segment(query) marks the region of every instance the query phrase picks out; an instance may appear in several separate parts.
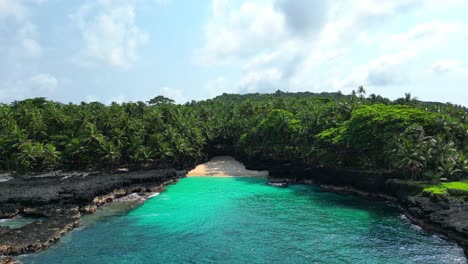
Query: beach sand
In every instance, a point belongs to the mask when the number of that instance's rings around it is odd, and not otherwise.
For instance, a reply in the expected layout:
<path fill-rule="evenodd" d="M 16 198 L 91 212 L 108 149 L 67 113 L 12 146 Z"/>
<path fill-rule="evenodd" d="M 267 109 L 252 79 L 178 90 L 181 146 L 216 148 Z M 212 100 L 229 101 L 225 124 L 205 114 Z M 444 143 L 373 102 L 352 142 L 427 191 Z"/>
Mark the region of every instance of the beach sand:
<path fill-rule="evenodd" d="M 220 156 L 212 158 L 209 162 L 199 165 L 194 169 L 187 174 L 188 177 L 201 176 L 231 177 L 236 176 L 247 176 L 245 177 L 257 176 L 261 177 L 264 176 L 268 176 L 268 171 L 259 171 L 247 170 L 244 165 L 237 161 L 233 157 L 227 156 Z"/>

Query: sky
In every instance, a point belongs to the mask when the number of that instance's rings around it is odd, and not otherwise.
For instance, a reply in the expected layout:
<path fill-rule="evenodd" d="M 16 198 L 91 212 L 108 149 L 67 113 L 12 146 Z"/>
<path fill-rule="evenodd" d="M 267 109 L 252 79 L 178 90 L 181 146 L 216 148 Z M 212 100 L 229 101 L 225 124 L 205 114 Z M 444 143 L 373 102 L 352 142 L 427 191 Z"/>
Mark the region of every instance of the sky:
<path fill-rule="evenodd" d="M 368 94 L 375 93 L 395 100 L 408 92 L 421 100 L 468 105 L 468 0 L 243 0 L 198 0 L 89 0 L 79 1 L 57 0 L 0 0 L 0 102 L 7 103 L 28 98 L 43 97 L 65 103 L 99 101 L 104 103 L 146 100 L 162 94 L 180 103 L 211 98 L 224 93 L 244 93 L 284 91 L 340 92 L 347 94 L 363 85 Z"/>

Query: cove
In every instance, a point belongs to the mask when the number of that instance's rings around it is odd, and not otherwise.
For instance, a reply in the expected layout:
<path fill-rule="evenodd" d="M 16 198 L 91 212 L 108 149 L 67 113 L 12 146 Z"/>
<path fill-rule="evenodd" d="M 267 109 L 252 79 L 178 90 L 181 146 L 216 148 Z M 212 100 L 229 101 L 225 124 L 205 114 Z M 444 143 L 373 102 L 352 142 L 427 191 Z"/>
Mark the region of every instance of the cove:
<path fill-rule="evenodd" d="M 102 218 L 64 236 L 62 240 L 47 250 L 18 258 L 25 263 L 318 263 L 467 263 L 462 249 L 455 244 L 437 236 L 426 233 L 408 222 L 398 209 L 384 202 L 369 201 L 353 196 L 344 196 L 321 191 L 315 187 L 304 185 L 294 185 L 287 188 L 278 188 L 266 185 L 267 178 L 253 177 L 236 177 L 226 178 L 199 177 L 182 179 L 177 184 L 168 186 L 166 191 L 148 200 L 140 206 L 125 213 Z"/>

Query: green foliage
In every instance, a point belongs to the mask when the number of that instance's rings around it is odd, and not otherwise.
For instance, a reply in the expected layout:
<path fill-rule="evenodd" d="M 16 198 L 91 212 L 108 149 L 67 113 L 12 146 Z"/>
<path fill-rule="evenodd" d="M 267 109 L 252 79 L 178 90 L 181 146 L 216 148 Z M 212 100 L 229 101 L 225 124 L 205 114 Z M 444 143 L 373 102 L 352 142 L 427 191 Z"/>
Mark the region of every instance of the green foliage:
<path fill-rule="evenodd" d="M 424 188 L 422 192 L 435 195 L 441 195 L 450 193 L 450 192 L 455 195 L 459 195 L 468 196 L 468 181 L 460 181 L 456 182 L 451 182 L 443 183 L 436 185 L 430 185 Z"/>
<path fill-rule="evenodd" d="M 249 151 L 256 151 L 260 152 L 264 155 L 270 155 L 274 158 L 289 158 L 297 152 L 299 134 L 302 128 L 300 120 L 296 119 L 292 113 L 285 110 L 275 109 L 268 114 L 259 124 L 250 131 L 241 136 L 241 144 L 246 148 L 252 149 Z"/>
<path fill-rule="evenodd" d="M 165 104 L 173 104 L 174 102 L 175 101 L 171 99 L 163 96 L 158 96 L 148 101 L 149 106 L 150 105 Z"/>
<path fill-rule="evenodd" d="M 389 158 L 393 161 L 393 165 L 398 168 L 411 171 L 413 178 L 420 176 L 423 172 L 426 180 L 438 181 L 442 177 L 454 180 L 460 179 L 467 170 L 467 162 L 463 155 L 459 151 L 452 140 L 440 135 L 436 136 L 426 136 L 425 131 L 420 125 L 412 125 L 407 128 L 403 134 L 396 139 L 395 148 L 389 154 Z"/>
<path fill-rule="evenodd" d="M 62 169 L 113 169 L 118 166 L 136 165 L 143 166 L 164 160 L 178 164 L 204 159 L 209 144 L 224 144 L 233 146 L 236 154 L 276 160 L 299 160 L 319 166 L 347 166 L 363 168 L 397 169 L 407 172 L 408 178 L 437 181 L 442 177 L 454 180 L 468 177 L 468 113 L 465 107 L 448 104 L 420 102 L 408 94 L 394 102 L 372 93 L 367 99 L 365 89 L 361 87 L 351 95 L 340 93 L 291 93 L 279 91 L 272 94 L 251 94 L 243 95 L 225 94 L 209 100 L 178 105 L 168 98 L 159 95 L 148 102 L 132 102 L 107 105 L 97 102 L 76 104 L 63 104 L 39 98 L 16 101 L 10 104 L 0 104 L 0 169 L 22 173 Z"/>
<path fill-rule="evenodd" d="M 319 134 L 317 138 L 325 143 L 330 143 L 341 147 L 357 154 L 360 159 L 363 166 L 384 166 L 388 164 L 388 160 L 384 151 L 389 148 L 389 143 L 393 142 L 396 136 L 404 132 L 406 128 L 414 124 L 418 124 L 421 126 L 430 130 L 435 126 L 434 121 L 438 115 L 434 113 L 428 112 L 407 106 L 374 104 L 375 105 L 359 105 L 353 112 L 349 121 L 341 123 L 339 127 L 326 130 Z M 407 165 L 413 167 L 421 167 L 408 159 L 407 163 L 414 163 Z M 405 148 L 414 149 L 407 141 Z M 410 153 L 405 154 L 410 155 Z"/>

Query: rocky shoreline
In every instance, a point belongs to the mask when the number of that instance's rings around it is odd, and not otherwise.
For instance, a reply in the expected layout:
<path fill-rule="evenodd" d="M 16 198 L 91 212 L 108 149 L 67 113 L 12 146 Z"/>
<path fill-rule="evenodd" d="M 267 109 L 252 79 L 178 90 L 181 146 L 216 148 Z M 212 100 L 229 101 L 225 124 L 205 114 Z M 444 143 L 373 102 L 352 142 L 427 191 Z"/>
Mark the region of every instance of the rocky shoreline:
<path fill-rule="evenodd" d="M 321 190 L 345 195 L 347 194 L 356 195 L 367 199 L 378 200 L 384 200 L 396 203 L 405 216 L 414 224 L 429 232 L 440 234 L 456 242 L 463 247 L 466 256 L 468 254 L 468 229 L 467 220 L 468 204 L 455 199 L 448 198 L 444 201 L 436 201 L 432 200 L 428 197 L 420 196 L 407 197 L 400 200 L 393 196 L 386 194 L 366 192 L 347 186 L 343 187 L 317 184 L 309 182 L 303 182 L 301 183 L 315 185 L 319 186 Z"/>
<path fill-rule="evenodd" d="M 297 162 L 283 161 L 285 162 L 275 161 L 242 160 L 248 169 L 263 170 L 268 168 L 271 178 L 282 178 L 295 183 L 316 185 L 324 191 L 335 192 L 341 194 L 353 194 L 369 199 L 388 200 L 396 203 L 409 220 L 427 231 L 441 234 L 458 243 L 468 256 L 468 199 L 448 196 L 427 196 L 422 193 L 422 186 L 402 181 L 404 175 L 391 171 L 366 171 L 354 169 L 314 167 L 310 165 Z"/>
<path fill-rule="evenodd" d="M 16 229 L 9 229 L 0 227 L 0 263 L 14 263 L 11 257 L 1 257 L 3 255 L 12 256 L 41 250 L 56 242 L 60 237 L 80 224 L 81 215 L 95 212 L 99 206 L 133 193 L 147 194 L 162 191 L 166 185 L 186 176 L 187 170 L 165 169 L 118 173 L 104 173 L 67 177 L 17 178 L 0 183 L 0 218 L 11 218 L 19 215 L 43 219 Z M 353 169 L 327 168 L 319 168 L 295 162 L 287 162 L 252 160 L 244 160 L 238 157 L 249 170 L 268 170 L 271 178 L 285 178 L 291 182 L 317 185 L 324 191 L 330 191 L 342 194 L 352 194 L 371 199 L 383 199 L 397 203 L 409 220 L 426 230 L 444 235 L 460 244 L 468 255 L 468 201 L 449 197 L 428 197 L 421 195 L 421 186 L 398 180 L 404 177 L 396 172 L 382 171 L 365 171 Z"/>
<path fill-rule="evenodd" d="M 115 199 L 134 193 L 151 193 L 163 191 L 165 185 L 173 183 L 186 174 L 186 170 L 164 169 L 157 170 L 139 171 L 120 173 L 106 173 L 71 177 L 17 178 L 0 183 L 0 218 L 11 218 L 19 216 L 38 218 L 34 222 L 16 229 L 0 227 L 0 255 L 13 256 L 38 251 L 46 248 L 57 241 L 67 232 L 79 226 L 81 215 L 95 212 L 98 207 Z M 13 263 L 10 257 L 0 258 L 0 263 Z"/>

